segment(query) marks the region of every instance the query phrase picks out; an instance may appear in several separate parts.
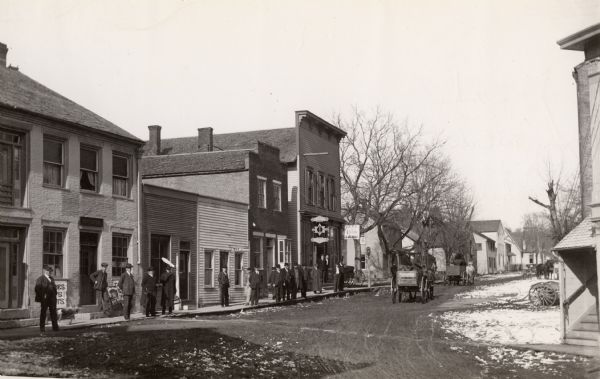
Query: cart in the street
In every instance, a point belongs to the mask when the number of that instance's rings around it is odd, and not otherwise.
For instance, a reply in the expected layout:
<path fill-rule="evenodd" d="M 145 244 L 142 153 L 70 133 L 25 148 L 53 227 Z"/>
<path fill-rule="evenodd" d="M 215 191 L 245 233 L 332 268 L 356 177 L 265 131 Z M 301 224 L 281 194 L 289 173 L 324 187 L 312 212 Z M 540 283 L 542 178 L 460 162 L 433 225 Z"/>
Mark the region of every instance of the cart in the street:
<path fill-rule="evenodd" d="M 417 269 L 405 270 L 398 270 L 396 274 L 395 288 L 392 288 L 392 299 L 393 303 L 396 303 L 396 294 L 399 303 L 412 299 L 416 299 L 416 295 L 419 294 L 422 303 L 426 303 L 432 296 L 433 290 L 433 282 L 429 280 L 428 275 L 422 273 L 421 269 L 415 268 Z"/>
<path fill-rule="evenodd" d="M 446 268 L 446 283 L 451 284 L 459 285 L 466 282 L 465 279 L 466 274 L 465 269 L 466 271 L 466 266 L 462 265 L 450 264 Z"/>

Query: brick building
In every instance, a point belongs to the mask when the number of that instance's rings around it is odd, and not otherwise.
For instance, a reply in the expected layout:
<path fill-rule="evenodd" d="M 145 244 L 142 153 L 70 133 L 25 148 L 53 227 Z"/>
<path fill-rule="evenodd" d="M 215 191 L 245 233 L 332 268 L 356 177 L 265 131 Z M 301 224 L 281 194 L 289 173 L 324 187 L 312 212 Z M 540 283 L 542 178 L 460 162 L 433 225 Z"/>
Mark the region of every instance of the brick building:
<path fill-rule="evenodd" d="M 59 299 L 59 306 L 84 306 L 95 303 L 93 288 L 88 276 L 104 261 L 109 263 L 109 277 L 120 275 L 126 262 L 134 263 L 134 274 L 137 268 L 138 198 L 138 185 L 137 166 L 143 142 L 119 127 L 42 85 L 12 67 L 6 67 L 7 47 L 0 43 L 0 318 L 33 317 L 39 310 L 39 304 L 34 302 L 34 283 L 45 263 L 54 267 L 54 275 L 66 289 L 66 298 Z"/>
<path fill-rule="evenodd" d="M 241 150 L 256 149 L 257 144 L 265 150 L 278 148 L 278 160 L 283 167 L 284 175 L 275 181 L 270 179 L 280 167 L 270 164 L 270 171 L 264 171 L 267 167 L 255 165 L 256 173 L 250 172 L 248 190 L 237 191 L 235 187 L 229 185 L 234 178 L 245 176 L 240 172 L 213 172 L 210 177 L 202 179 L 202 184 L 197 180 L 193 192 L 236 201 L 248 202 L 250 207 L 249 229 L 251 257 L 262 257 L 263 267 L 270 267 L 274 264 L 288 262 L 293 264 L 312 265 L 319 255 L 330 255 L 330 268 L 341 259 L 341 232 L 344 222 L 341 216 L 339 142 L 347 133 L 308 111 L 296 111 L 295 116 L 295 126 L 290 128 L 263 130 L 223 134 L 213 134 L 212 128 L 198 129 L 198 136 L 160 140 L 160 128 L 150 127 L 150 139 L 146 146 L 145 156 L 176 156 L 211 150 L 215 154 L 220 154 L 224 157 Z M 325 242 L 313 243 L 312 220 L 318 217 L 327 220 L 322 222 L 329 230 Z M 180 188 L 190 179 L 162 179 L 160 183 L 144 180 L 149 183 Z M 272 195 L 273 187 L 282 193 L 287 187 L 287 195 L 275 200 L 276 196 Z M 267 199 L 267 207 L 255 206 L 254 202 L 260 202 L 260 195 Z M 281 211 L 275 211 L 268 205 L 273 201 L 281 204 Z M 242 198 L 234 196 L 231 191 L 251 194 Z M 258 265 L 253 259 L 250 265 Z"/>
<path fill-rule="evenodd" d="M 190 266 L 197 268 L 198 278 L 193 285 L 197 290 L 197 298 L 189 300 L 190 305 L 218 302 L 218 293 L 215 282 L 217 277 L 207 278 L 204 273 L 225 264 L 230 275 L 231 283 L 242 283 L 236 275 L 241 269 L 240 264 L 259 268 L 263 275 L 263 287 L 267 285 L 268 269 L 276 263 L 282 263 L 290 260 L 291 241 L 288 236 L 287 214 L 288 204 L 283 192 L 287 185 L 286 171 L 279 159 L 280 153 L 278 149 L 256 140 L 249 143 L 239 149 L 222 151 L 215 150 L 211 128 L 200 129 L 192 147 L 188 146 L 184 153 L 178 145 L 174 154 L 164 154 L 173 151 L 172 146 L 165 149 L 160 137 L 161 127 L 150 126 L 150 140 L 146 147 L 146 155 L 142 160 L 143 184 L 191 193 L 199 199 L 198 204 L 221 202 L 220 206 L 207 213 L 199 208 L 197 214 L 197 225 L 198 245 L 191 247 Z M 182 206 L 164 207 L 164 216 L 154 211 L 144 214 L 144 225 L 159 224 L 166 217 L 173 217 L 173 225 L 179 225 L 170 233 L 163 233 L 171 242 L 165 242 L 170 248 L 172 259 L 177 261 L 178 242 L 181 232 L 189 222 L 183 219 L 177 220 Z M 147 242 L 151 237 L 152 231 L 144 233 L 143 256 L 145 261 L 150 262 L 154 256 L 159 256 L 158 246 Z M 232 296 L 242 298 L 242 289 L 233 285 Z M 147 198 L 145 209 L 152 210 L 154 198 Z M 193 217 L 188 208 L 185 213 L 190 213 L 186 218 Z"/>

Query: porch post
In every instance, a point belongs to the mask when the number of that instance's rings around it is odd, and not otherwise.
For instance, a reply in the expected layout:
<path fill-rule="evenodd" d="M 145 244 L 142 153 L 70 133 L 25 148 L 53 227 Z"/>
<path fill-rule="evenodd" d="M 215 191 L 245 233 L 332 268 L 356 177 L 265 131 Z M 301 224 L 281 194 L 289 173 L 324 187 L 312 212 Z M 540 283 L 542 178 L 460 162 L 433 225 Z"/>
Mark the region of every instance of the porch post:
<path fill-rule="evenodd" d="M 566 324 L 568 315 L 567 316 L 566 311 L 563 305 L 563 302 L 566 298 L 566 294 L 565 283 L 566 285 L 565 276 L 565 264 L 560 254 L 558 254 L 559 264 L 559 294 L 560 316 L 560 337 L 561 343 L 565 343 L 567 328 Z"/>

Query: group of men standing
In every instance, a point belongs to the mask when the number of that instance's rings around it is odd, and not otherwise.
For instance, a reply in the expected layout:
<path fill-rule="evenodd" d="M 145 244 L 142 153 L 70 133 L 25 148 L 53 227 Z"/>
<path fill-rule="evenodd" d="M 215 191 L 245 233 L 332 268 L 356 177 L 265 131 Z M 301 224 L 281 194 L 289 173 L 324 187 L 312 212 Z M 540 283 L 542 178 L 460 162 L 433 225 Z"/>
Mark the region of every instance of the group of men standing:
<path fill-rule="evenodd" d="M 306 283 L 308 278 L 302 266 L 296 266 L 292 269 L 290 269 L 289 264 L 285 263 L 282 269 L 279 264 L 272 268 L 272 270 L 269 276 L 268 284 L 272 288 L 273 298 L 276 302 L 280 302 L 284 300 L 296 299 L 298 290 L 301 290 L 301 296 L 305 298 L 307 289 Z"/>

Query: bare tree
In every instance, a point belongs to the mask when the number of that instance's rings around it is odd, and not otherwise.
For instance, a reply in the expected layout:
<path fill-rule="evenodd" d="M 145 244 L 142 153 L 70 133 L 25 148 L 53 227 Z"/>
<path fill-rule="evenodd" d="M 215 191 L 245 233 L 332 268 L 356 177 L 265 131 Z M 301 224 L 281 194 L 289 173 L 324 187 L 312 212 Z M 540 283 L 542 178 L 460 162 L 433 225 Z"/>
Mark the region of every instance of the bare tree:
<path fill-rule="evenodd" d="M 528 213 L 523 216 L 523 220 L 522 227 L 515 230 L 511 234 L 521 246 L 523 253 L 533 254 L 532 260 L 535 264 L 543 262 L 542 255 L 549 254 L 555 243 L 553 237 L 553 232 L 549 222 L 546 212 L 539 212 L 537 213 Z"/>
<path fill-rule="evenodd" d="M 401 125 L 396 122 L 391 114 L 386 114 L 378 110 L 370 117 L 355 109 L 349 121 L 338 116 L 335 124 L 347 132 L 346 138 L 342 140 L 340 150 L 342 189 L 342 213 L 349 224 L 360 225 L 361 233 L 376 229 L 385 255 L 389 253 L 390 249 L 398 245 L 436 198 L 435 193 L 447 172 L 439 151 L 442 143 L 436 142 L 424 144 L 421 128 L 411 131 L 406 122 Z M 385 232 L 386 226 L 398 227 L 398 231 L 390 242 L 390 234 Z M 401 224 L 397 222 L 400 215 L 407 216 Z M 360 251 L 360 245 L 355 241 L 356 251 Z"/>
<path fill-rule="evenodd" d="M 552 236 L 556 244 L 569 233 L 582 219 L 582 212 L 580 200 L 581 196 L 578 175 L 563 184 L 560 179 L 555 179 L 550 176 L 547 182 L 546 192 L 548 199 L 548 203 L 544 203 L 536 198 L 530 196 L 529 199 L 536 204 L 546 209 L 546 217 L 548 218 L 552 231 Z"/>

